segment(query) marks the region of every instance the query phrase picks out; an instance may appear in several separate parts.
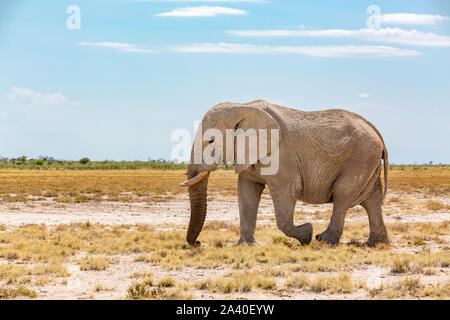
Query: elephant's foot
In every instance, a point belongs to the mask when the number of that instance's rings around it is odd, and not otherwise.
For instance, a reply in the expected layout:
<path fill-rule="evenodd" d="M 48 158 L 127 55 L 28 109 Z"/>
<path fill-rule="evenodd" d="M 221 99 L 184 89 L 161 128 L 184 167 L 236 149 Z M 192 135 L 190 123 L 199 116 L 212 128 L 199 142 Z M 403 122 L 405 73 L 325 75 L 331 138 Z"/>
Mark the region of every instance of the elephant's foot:
<path fill-rule="evenodd" d="M 239 239 L 238 240 L 235 245 L 237 246 L 242 244 L 246 243 L 251 246 L 256 245 L 256 242 L 253 236 L 247 236 L 245 237 L 241 235 Z"/>
<path fill-rule="evenodd" d="M 390 244 L 389 238 L 388 238 L 387 234 L 378 235 L 372 234 L 371 233 L 368 239 L 365 243 L 366 246 L 371 247 L 376 247 L 377 244 L 381 243 L 386 244 Z"/>
<path fill-rule="evenodd" d="M 297 225 L 294 229 L 294 237 L 303 245 L 309 245 L 312 239 L 313 231 L 312 225 L 309 223 L 305 223 L 305 224 L 298 226 Z"/>
<path fill-rule="evenodd" d="M 336 232 L 332 232 L 327 229 L 326 231 L 320 234 L 317 234 L 316 237 L 317 240 L 320 241 L 327 243 L 334 246 L 338 245 L 340 238 Z"/>
<path fill-rule="evenodd" d="M 201 246 L 201 242 L 197 240 L 195 241 L 188 241 L 188 243 L 192 248 L 196 248 Z"/>

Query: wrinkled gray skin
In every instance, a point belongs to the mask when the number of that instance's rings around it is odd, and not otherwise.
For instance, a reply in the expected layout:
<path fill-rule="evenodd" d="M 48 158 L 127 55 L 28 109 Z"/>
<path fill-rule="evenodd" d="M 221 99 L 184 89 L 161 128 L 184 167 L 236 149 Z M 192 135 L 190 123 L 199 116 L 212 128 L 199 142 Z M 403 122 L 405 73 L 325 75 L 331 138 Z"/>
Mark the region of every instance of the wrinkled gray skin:
<path fill-rule="evenodd" d="M 324 232 L 316 235 L 316 239 L 334 245 L 338 244 L 342 234 L 347 209 L 360 204 L 368 213 L 370 229 L 370 235 L 366 244 L 372 247 L 378 243 L 389 243 L 387 231 L 382 218 L 382 204 L 387 186 L 383 193 L 380 177 L 382 159 L 384 160 L 385 186 L 387 185 L 387 151 L 381 136 L 375 127 L 361 116 L 351 112 L 337 109 L 311 112 L 305 112 L 272 104 L 262 100 L 257 100 L 245 104 L 233 103 L 223 103 L 215 106 L 208 111 L 202 121 L 203 132 L 209 128 L 221 129 L 225 138 L 225 129 L 272 129 L 276 128 L 280 130 L 280 139 L 279 152 L 280 164 L 277 174 L 264 176 L 260 174 L 261 163 L 236 166 L 236 171 L 239 175 L 238 182 L 238 197 L 240 217 L 240 236 L 238 243 L 255 244 L 254 236 L 258 207 L 262 191 L 268 186 L 274 205 L 277 226 L 286 236 L 296 238 L 303 244 L 309 244 L 312 238 L 312 226 L 308 223 L 298 226 L 293 225 L 294 208 L 297 200 L 313 204 L 333 203 L 333 210 L 330 224 Z M 199 183 L 189 187 L 191 214 L 187 237 L 187 241 L 192 247 L 201 244 L 196 240 L 201 230 L 207 213 L 207 191 L 208 175 Z M 212 171 L 217 166 L 204 164 L 190 164 L 187 173 L 189 180 L 203 170 Z M 208 146 L 209 141 L 203 141 L 202 147 Z"/>

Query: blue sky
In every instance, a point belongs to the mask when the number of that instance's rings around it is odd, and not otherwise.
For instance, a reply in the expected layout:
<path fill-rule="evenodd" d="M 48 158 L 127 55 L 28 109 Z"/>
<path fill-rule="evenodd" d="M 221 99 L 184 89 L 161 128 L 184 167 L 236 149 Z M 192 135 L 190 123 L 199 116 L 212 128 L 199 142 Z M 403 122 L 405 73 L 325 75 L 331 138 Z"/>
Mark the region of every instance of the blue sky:
<path fill-rule="evenodd" d="M 86 156 L 96 160 L 143 160 L 159 158 L 169 159 L 176 142 L 170 140 L 172 132 L 180 127 L 192 131 L 194 121 L 199 120 L 210 107 L 222 101 L 244 102 L 256 99 L 262 99 L 303 110 L 342 108 L 358 112 L 376 125 L 384 136 L 390 155 L 390 161 L 396 163 L 450 162 L 450 1 L 250 1 L 132 1 L 118 0 L 60 1 L 2 0 L 0 7 L 0 156 L 8 157 L 49 155 L 56 158 L 77 159 Z M 72 14 L 65 12 L 71 4 L 80 8 L 80 29 L 68 29 L 67 20 Z M 380 25 L 368 26 L 366 21 L 373 13 L 365 12 L 371 4 L 380 8 Z"/>

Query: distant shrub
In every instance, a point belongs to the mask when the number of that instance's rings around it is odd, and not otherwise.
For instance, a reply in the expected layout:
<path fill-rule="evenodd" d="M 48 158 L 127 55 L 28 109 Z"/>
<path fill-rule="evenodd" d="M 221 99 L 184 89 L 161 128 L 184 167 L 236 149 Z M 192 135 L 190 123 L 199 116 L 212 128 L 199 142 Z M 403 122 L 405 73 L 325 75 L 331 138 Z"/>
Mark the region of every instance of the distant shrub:
<path fill-rule="evenodd" d="M 93 161 L 86 157 L 77 161 L 65 160 L 58 160 L 49 156 L 41 156 L 37 159 L 29 159 L 25 156 L 15 158 L 10 158 L 0 157 L 0 168 L 3 169 L 13 168 L 28 169 L 36 169 L 37 167 L 42 170 L 64 169 L 71 170 L 130 170 L 141 169 L 164 170 L 186 170 L 189 164 L 180 162 L 178 163 L 161 159 L 144 161 L 115 161 L 111 160 Z M 402 170 L 401 167 L 406 171 L 413 170 L 414 165 L 390 165 L 390 170 Z M 435 193 L 449 192 L 450 188 L 443 189 L 439 186 L 435 186 L 432 191 Z M 234 170 L 234 166 L 227 166 L 220 164 L 216 169 L 223 170 Z M 42 166 L 35 163 L 35 160 L 43 160 L 44 162 Z M 450 165 L 442 165 L 441 168 L 448 170 Z M 417 170 L 425 170 L 424 166 L 415 165 L 420 169 Z M 439 166 L 437 164 L 432 166 L 428 166 L 429 169 L 437 167 Z M 443 173 L 446 174 L 447 170 Z"/>
<path fill-rule="evenodd" d="M 44 165 L 44 160 L 40 159 L 37 159 L 33 161 L 33 164 L 40 166 Z"/>
<path fill-rule="evenodd" d="M 40 159 L 46 162 L 51 162 L 56 160 L 51 156 L 46 156 L 42 155 L 38 157 L 40 158 L 38 159 Z"/>
<path fill-rule="evenodd" d="M 11 160 L 14 164 L 19 165 L 25 164 L 26 160 L 27 160 L 26 156 L 21 156 L 23 157 L 20 157 L 16 159 L 11 159 Z"/>
<path fill-rule="evenodd" d="M 17 161 L 18 162 L 25 163 L 27 159 L 27 157 L 26 156 L 22 156 L 18 158 Z"/>
<path fill-rule="evenodd" d="M 90 162 L 90 159 L 86 157 L 85 157 L 81 159 L 80 158 L 79 162 L 84 165 Z"/>

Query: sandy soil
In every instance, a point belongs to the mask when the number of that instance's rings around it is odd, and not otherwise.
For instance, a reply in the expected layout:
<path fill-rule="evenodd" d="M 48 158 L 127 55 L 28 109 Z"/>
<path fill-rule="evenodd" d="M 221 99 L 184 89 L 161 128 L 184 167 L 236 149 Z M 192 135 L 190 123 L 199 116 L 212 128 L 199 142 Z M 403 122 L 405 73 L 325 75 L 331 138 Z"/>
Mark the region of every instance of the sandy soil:
<path fill-rule="evenodd" d="M 117 256 L 114 263 L 106 271 L 80 271 L 78 265 L 69 263 L 68 270 L 71 274 L 65 285 L 60 284 L 42 287 L 38 292 L 38 299 L 125 299 L 128 287 L 137 280 L 130 277 L 130 270 L 141 273 L 151 271 L 155 279 L 170 277 L 182 283 L 212 279 L 216 279 L 224 276 L 231 271 L 227 269 L 211 269 L 205 270 L 201 269 L 185 268 L 181 271 L 169 271 L 157 266 L 150 267 L 147 263 L 133 261 L 135 255 Z M 299 299 L 304 300 L 337 299 L 369 299 L 366 289 L 360 289 L 348 294 L 334 294 L 307 292 L 301 289 L 289 288 L 289 289 L 262 291 L 254 290 L 244 293 L 211 293 L 207 291 L 196 291 L 194 299 Z M 365 269 L 358 269 L 351 272 L 352 282 L 365 281 L 368 288 L 376 289 L 381 286 L 391 284 L 404 276 L 390 274 L 390 268 L 384 268 L 372 266 Z M 441 284 L 445 281 L 450 281 L 450 276 L 447 271 L 442 269 L 437 271 L 435 275 L 421 277 L 421 284 Z M 283 287 L 284 278 L 277 278 L 277 287 Z M 318 273 L 303 273 L 311 279 L 317 277 Z M 95 288 L 99 283 L 104 288 L 96 293 Z M 337 275 L 339 274 L 330 272 L 326 275 Z"/>
<path fill-rule="evenodd" d="M 128 224 L 136 224 L 143 223 L 153 225 L 175 224 L 186 225 L 189 220 L 189 202 L 187 197 L 178 197 L 164 202 L 153 203 L 141 202 L 132 202 L 128 203 L 103 201 L 99 202 L 61 204 L 50 200 L 33 202 L 33 208 L 29 204 L 19 203 L 0 203 L 0 223 L 9 226 L 16 226 L 26 224 L 45 224 L 50 225 L 91 221 L 91 223 L 98 223 L 107 225 Z M 384 217 L 386 223 L 393 222 L 438 222 L 450 220 L 450 210 L 445 210 L 423 213 L 417 205 L 406 212 L 402 207 L 388 201 L 384 207 L 385 212 Z M 231 198 L 215 198 L 208 201 L 208 210 L 207 221 L 226 221 L 232 223 L 239 223 L 239 215 L 237 199 Z M 308 221 L 325 222 L 329 220 L 329 215 L 316 213 L 329 213 L 332 208 L 332 204 L 312 205 L 298 201 L 296 210 L 304 213 L 296 215 L 296 220 L 308 222 Z M 261 200 L 258 213 L 258 223 L 274 223 L 274 213 L 272 201 L 267 198 Z M 347 214 L 346 221 L 363 222 L 369 221 L 365 212 L 362 208 L 356 212 Z M 393 194 L 388 198 L 401 197 L 403 201 L 424 199 L 421 194 Z M 445 204 L 450 204 L 450 200 L 445 197 L 427 198 L 427 200 L 438 200 Z"/>
<path fill-rule="evenodd" d="M 187 197 L 180 197 L 166 202 L 154 203 L 139 202 L 125 203 L 104 201 L 78 204 L 69 203 L 62 205 L 50 200 L 33 202 L 32 206 L 22 203 L 0 203 L 0 223 L 6 225 L 8 229 L 24 224 L 39 224 L 44 223 L 49 225 L 88 221 L 107 225 L 144 223 L 166 228 L 165 224 L 187 226 L 189 219 L 189 202 Z M 52 284 L 37 289 L 38 299 L 120 299 L 125 298 L 128 287 L 137 280 L 130 277 L 131 273 L 151 271 L 157 279 L 171 276 L 180 281 L 204 280 L 225 275 L 229 270 L 219 268 L 210 270 L 194 269 L 179 271 L 170 271 L 141 262 L 135 262 L 135 255 L 113 256 L 111 266 L 103 271 L 81 271 L 76 263 L 86 252 L 72 258 L 67 270 L 72 275 L 67 279 L 67 284 Z M 194 298 L 297 299 L 349 299 L 368 298 L 366 290 L 362 289 L 347 295 L 334 295 L 306 292 L 295 289 L 270 291 L 227 294 L 200 292 Z M 450 221 L 450 213 L 448 209 L 425 213 L 419 208 L 414 207 L 406 212 L 399 206 L 388 201 L 386 207 L 385 221 L 398 223 Z M 216 198 L 208 202 L 208 212 L 207 221 L 224 221 L 239 224 L 239 217 L 237 199 Z M 383 283 L 395 281 L 399 277 L 391 274 L 388 268 L 371 267 L 352 271 L 353 281 L 364 280 L 370 286 L 376 287 Z M 331 205 L 311 205 L 298 202 L 296 210 L 304 213 L 296 215 L 296 223 L 312 221 L 328 223 Z M 272 202 L 266 198 L 261 201 L 257 223 L 275 224 Z M 435 275 L 423 277 L 423 284 L 450 281 L 448 270 L 438 270 Z M 367 216 L 363 210 L 355 210 L 347 216 L 346 222 L 368 222 Z M 424 198 L 420 195 L 392 194 L 389 198 L 400 197 L 404 200 L 413 202 Z M 445 204 L 449 204 L 449 198 L 436 198 Z M 103 289 L 97 292 L 94 288 L 101 283 Z M 315 274 L 308 274 L 312 279 Z"/>

